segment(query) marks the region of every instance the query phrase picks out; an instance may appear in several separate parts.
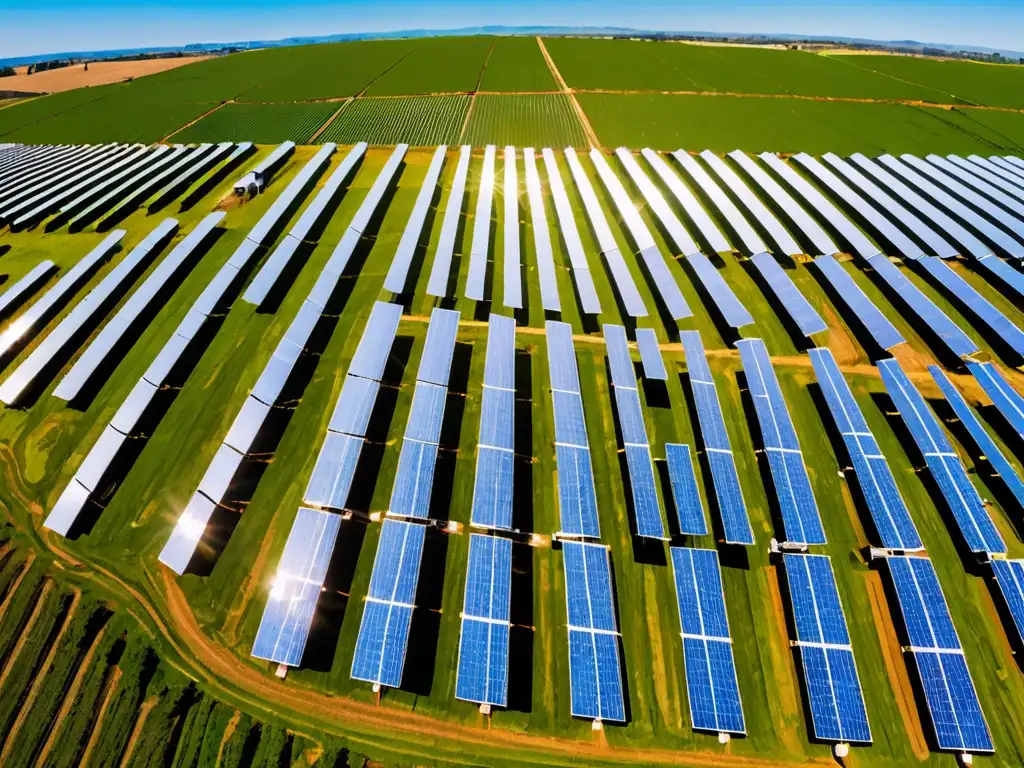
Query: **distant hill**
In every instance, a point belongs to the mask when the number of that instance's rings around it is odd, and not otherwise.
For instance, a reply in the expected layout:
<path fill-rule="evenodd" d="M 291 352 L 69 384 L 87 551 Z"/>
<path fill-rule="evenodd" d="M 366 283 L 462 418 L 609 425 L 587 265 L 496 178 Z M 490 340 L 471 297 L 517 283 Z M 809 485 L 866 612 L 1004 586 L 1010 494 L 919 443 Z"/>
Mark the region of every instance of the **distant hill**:
<path fill-rule="evenodd" d="M 0 58 L 0 66 L 20 66 L 53 59 L 67 58 L 82 59 L 100 59 L 147 53 L 189 52 L 196 53 L 234 49 L 280 47 L 361 40 L 377 40 L 445 36 L 502 35 L 533 35 L 552 36 L 569 35 L 592 36 L 679 36 L 727 40 L 740 38 L 775 43 L 795 43 L 806 42 L 877 46 L 881 48 L 923 51 L 927 49 L 940 50 L 952 53 L 964 51 L 1018 58 L 1024 57 L 1024 52 L 980 46 L 924 42 L 912 40 L 887 41 L 839 36 L 806 35 L 785 33 L 773 34 L 730 32 L 645 30 L 626 27 L 554 26 L 480 26 L 452 29 L 415 29 L 390 32 L 352 33 L 329 35 L 292 37 L 274 40 L 251 40 L 209 43 L 195 43 L 174 47 L 149 47 L 96 51 L 55 52 L 41 55 L 6 58 Z"/>

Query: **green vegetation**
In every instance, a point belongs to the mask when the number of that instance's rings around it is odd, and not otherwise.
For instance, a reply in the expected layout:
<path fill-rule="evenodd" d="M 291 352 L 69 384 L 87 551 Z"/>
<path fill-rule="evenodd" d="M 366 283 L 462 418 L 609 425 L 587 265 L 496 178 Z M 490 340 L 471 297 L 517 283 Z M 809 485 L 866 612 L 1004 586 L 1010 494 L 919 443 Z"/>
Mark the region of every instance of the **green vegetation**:
<path fill-rule="evenodd" d="M 367 96 L 463 92 L 468 93 L 476 90 L 493 43 L 491 38 L 438 38 L 417 40 L 415 48 L 370 85 L 365 91 Z"/>
<path fill-rule="evenodd" d="M 533 91 L 550 91 L 557 90 L 557 84 L 535 38 L 497 38 L 490 53 L 480 86 L 480 91 L 510 92 Z"/>
<path fill-rule="evenodd" d="M 464 139 L 466 143 L 477 145 L 488 144 L 543 147 L 578 146 L 587 146 L 586 135 L 569 97 L 563 94 L 503 95 L 491 95 L 483 94 L 476 97 Z"/>
<path fill-rule="evenodd" d="M 225 105 L 172 137 L 174 142 L 214 142 L 248 140 L 262 144 L 271 144 L 291 140 L 300 143 L 308 143 L 314 133 L 330 119 L 343 105 L 335 102 L 326 103 L 234 104 Z"/>
<path fill-rule="evenodd" d="M 453 144 L 458 142 L 471 97 L 465 96 L 445 96 L 441 97 L 379 98 L 358 99 L 350 103 L 331 123 L 319 138 L 320 142 L 332 141 L 345 144 L 366 141 L 372 144 L 392 144 L 403 142 L 419 145 Z"/>

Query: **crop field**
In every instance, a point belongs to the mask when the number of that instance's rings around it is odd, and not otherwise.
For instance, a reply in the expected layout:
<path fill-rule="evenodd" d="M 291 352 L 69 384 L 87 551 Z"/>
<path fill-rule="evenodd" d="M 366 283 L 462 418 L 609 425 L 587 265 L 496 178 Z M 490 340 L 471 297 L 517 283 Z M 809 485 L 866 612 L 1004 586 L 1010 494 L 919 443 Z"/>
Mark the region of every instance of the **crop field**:
<path fill-rule="evenodd" d="M 241 204 L 231 199 L 230 184 L 244 169 L 209 186 L 198 204 L 155 217 L 140 209 L 124 219 L 125 248 L 76 291 L 84 297 L 165 214 L 179 219 L 182 238 L 211 210 L 225 210 L 224 230 L 107 372 L 94 396 L 73 408 L 51 396 L 52 384 L 23 407 L 0 409 L 0 511 L 0 699 L 0 765 L 77 764 L 148 766 L 282 766 L 447 765 L 740 766 L 833 765 L 829 745 L 812 741 L 779 563 L 766 551 L 779 526 L 756 421 L 731 330 L 726 329 L 646 206 L 639 209 L 694 315 L 676 324 L 656 313 L 637 322 L 656 331 L 670 376 L 662 388 L 643 383 L 639 394 L 657 468 L 663 467 L 666 442 L 698 443 L 696 421 L 678 330 L 700 330 L 724 412 L 756 543 L 740 552 L 708 537 L 674 537 L 672 544 L 720 548 L 727 607 L 748 734 L 726 744 L 691 729 L 672 573 L 664 544 L 639 545 L 631 532 L 626 476 L 600 324 L 635 322 L 623 314 L 562 154 L 557 160 L 604 311 L 593 317 L 581 313 L 551 197 L 545 199 L 564 320 L 573 327 L 604 544 L 610 546 L 629 722 L 597 731 L 570 712 L 563 554 L 549 536 L 559 528 L 553 416 L 537 258 L 524 183 L 519 214 L 526 305 L 516 316 L 516 526 L 541 538 L 513 547 L 510 705 L 486 717 L 454 696 L 489 311 L 502 314 L 504 204 L 499 193 L 491 219 L 487 302 L 464 299 L 482 154 L 473 157 L 452 268 L 453 295 L 437 300 L 425 292 L 455 169 L 455 150 L 449 152 L 411 270 L 396 344 L 350 505 L 357 514 L 343 521 L 302 666 L 283 679 L 249 655 L 279 560 L 372 302 L 395 299 L 382 285 L 433 155 L 413 148 L 362 240 L 311 346 L 308 366 L 294 379 L 295 400 L 279 408 L 278 436 L 242 506 L 218 516 L 204 569 L 176 578 L 156 558 L 245 399 L 391 153 L 390 148 L 370 148 L 317 241 L 283 280 L 280 301 L 258 310 L 237 298 L 215 318 L 180 387 L 162 389 L 161 415 L 81 535 L 67 540 L 42 529 L 42 521 L 112 416 L 203 289 L 317 148 L 299 147 L 262 195 Z M 867 562 L 868 517 L 843 468 L 844 458 L 804 351 L 743 258 L 725 253 L 713 263 L 755 319 L 742 335 L 765 340 L 795 424 L 829 541 L 818 550 L 831 556 L 864 691 L 874 743 L 852 749 L 848 764 L 868 768 L 951 765 L 952 757 L 933 750 L 878 567 Z M 893 472 L 939 575 L 997 750 L 976 765 L 1019 766 L 1024 754 L 1024 676 L 1008 641 L 985 570 L 964 561 L 944 512 L 848 315 L 803 261 L 779 261 L 830 328 L 813 342 L 832 349 Z M 403 686 L 378 696 L 348 676 L 381 527 L 371 516 L 387 510 L 431 309 L 440 305 L 462 312 L 430 516 L 459 524 L 453 533 L 428 532 Z M 98 233 L 37 230 L 0 233 L 3 270 L 11 283 L 47 257 L 65 271 L 101 239 Z M 928 341 L 863 266 L 844 257 L 843 267 L 908 340 L 896 353 L 916 385 L 933 404 L 939 396 L 924 366 L 936 362 Z M 946 425 L 1013 557 L 1024 556 L 1021 517 L 956 424 Z M 583 164 L 645 303 L 655 307 L 654 290 L 591 162 Z M 906 266 L 905 275 L 962 327 L 982 340 L 983 354 L 1004 363 L 1015 386 L 1024 389 L 1024 378 L 1001 348 L 989 346 L 979 324 Z M 1024 326 L 1024 310 L 959 260 L 951 267 L 1018 326 Z M 340 151 L 288 219 L 295 222 L 345 154 Z M 1020 469 L 1021 440 L 996 431 L 995 440 Z M 984 401 L 969 375 L 950 373 L 972 404 Z M 355 99 L 332 123 L 323 140 L 359 105 L 410 99 Z M 714 496 L 703 460 L 696 469 L 705 506 Z M 42 334 L 0 370 L 4 377 L 40 344 Z M 71 311 L 73 301 L 47 323 L 50 329 Z M 670 516 L 666 485 L 656 489 Z M 239 296 L 256 272 L 246 268 Z"/>
<path fill-rule="evenodd" d="M 365 92 L 369 96 L 461 92 L 468 93 L 476 90 L 494 42 L 488 38 L 426 39 L 394 66 L 372 83 Z M 514 66 L 514 61 L 507 63 Z"/>
<path fill-rule="evenodd" d="M 403 142 L 419 145 L 457 144 L 472 97 L 456 95 L 439 97 L 375 98 L 358 99 L 349 104 L 331 123 L 319 138 L 320 142 L 332 141 L 347 144 L 363 141 L 375 144 L 391 144 Z"/>
<path fill-rule="evenodd" d="M 512 96 L 480 94 L 476 98 L 463 142 L 478 145 L 492 143 L 499 145 L 531 146 L 540 147 L 587 146 L 588 142 L 583 126 L 574 110 L 569 96 L 562 94 L 540 94 Z"/>
<path fill-rule="evenodd" d="M 489 55 L 480 85 L 480 90 L 486 92 L 491 91 L 495 92 L 552 91 L 557 90 L 557 85 L 536 39 L 512 37 L 497 39 Z"/>
<path fill-rule="evenodd" d="M 316 103 L 247 104 L 235 103 L 225 105 L 173 136 L 174 142 L 214 142 L 231 141 L 241 135 L 248 136 L 250 141 L 262 144 L 274 144 L 289 140 L 307 144 L 317 130 L 327 122 L 344 104 L 336 102 Z"/>

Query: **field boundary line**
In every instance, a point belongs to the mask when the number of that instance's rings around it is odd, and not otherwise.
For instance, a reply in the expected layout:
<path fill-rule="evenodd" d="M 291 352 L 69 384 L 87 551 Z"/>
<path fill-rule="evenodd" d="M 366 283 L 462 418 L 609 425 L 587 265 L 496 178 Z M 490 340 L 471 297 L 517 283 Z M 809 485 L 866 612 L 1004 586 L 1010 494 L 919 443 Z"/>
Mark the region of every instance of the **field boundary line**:
<path fill-rule="evenodd" d="M 103 698 L 80 761 L 81 768 L 87 768 L 94 750 L 101 734 L 107 712 L 118 687 L 122 672 L 118 664 L 113 668 L 110 678 L 105 684 Z"/>
<path fill-rule="evenodd" d="M 228 104 L 235 103 L 234 99 L 219 104 L 212 109 L 177 129 L 167 136 L 155 143 L 163 143 L 169 141 L 172 137 L 185 130 L 191 127 L 206 117 L 221 109 Z"/>
<path fill-rule="evenodd" d="M 320 128 L 316 130 L 308 140 L 308 144 L 314 144 L 319 137 L 323 134 L 338 117 L 354 100 L 354 98 L 347 98 L 342 104 L 328 119 Z"/>
<path fill-rule="evenodd" d="M 492 43 L 482 67 L 475 87 L 473 91 L 470 95 L 470 103 L 459 133 L 458 140 L 459 144 L 462 145 L 472 115 L 474 111 L 475 105 L 480 89 L 485 72 L 496 45 L 496 41 Z"/>
<path fill-rule="evenodd" d="M 547 64 L 551 73 L 560 89 L 569 99 L 584 131 L 585 136 L 593 148 L 602 149 L 601 145 L 594 130 L 591 125 L 587 116 L 577 99 L 574 90 L 569 88 L 548 51 L 541 36 L 537 36 L 536 41 Z"/>

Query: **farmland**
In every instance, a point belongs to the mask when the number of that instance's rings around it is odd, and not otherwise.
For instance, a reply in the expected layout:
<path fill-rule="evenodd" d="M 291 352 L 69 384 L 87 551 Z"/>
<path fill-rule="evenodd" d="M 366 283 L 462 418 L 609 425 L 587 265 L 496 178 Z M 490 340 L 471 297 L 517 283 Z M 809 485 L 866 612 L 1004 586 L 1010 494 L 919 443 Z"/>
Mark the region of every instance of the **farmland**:
<path fill-rule="evenodd" d="M 423 145 L 453 144 L 458 141 L 470 102 L 470 96 L 455 95 L 442 97 L 370 98 L 357 100 L 349 104 L 321 135 L 320 141 L 331 141 L 349 144 L 362 141 L 378 144 L 393 144 L 401 142 Z"/>
<path fill-rule="evenodd" d="M 587 141 L 583 128 L 568 96 L 561 94 L 542 94 L 513 96 L 484 94 L 476 97 L 473 111 L 466 129 L 465 142 L 478 145 L 486 143 L 522 146 L 587 146 Z"/>
<path fill-rule="evenodd" d="M 191 142 L 196 141 L 211 142 L 230 141 L 240 135 L 250 136 L 250 141 L 263 144 L 279 143 L 291 139 L 307 144 L 317 130 L 344 105 L 336 102 L 312 103 L 250 104 L 240 103 L 227 104 L 206 116 L 194 124 L 175 134 L 172 139 L 177 142 Z"/>

